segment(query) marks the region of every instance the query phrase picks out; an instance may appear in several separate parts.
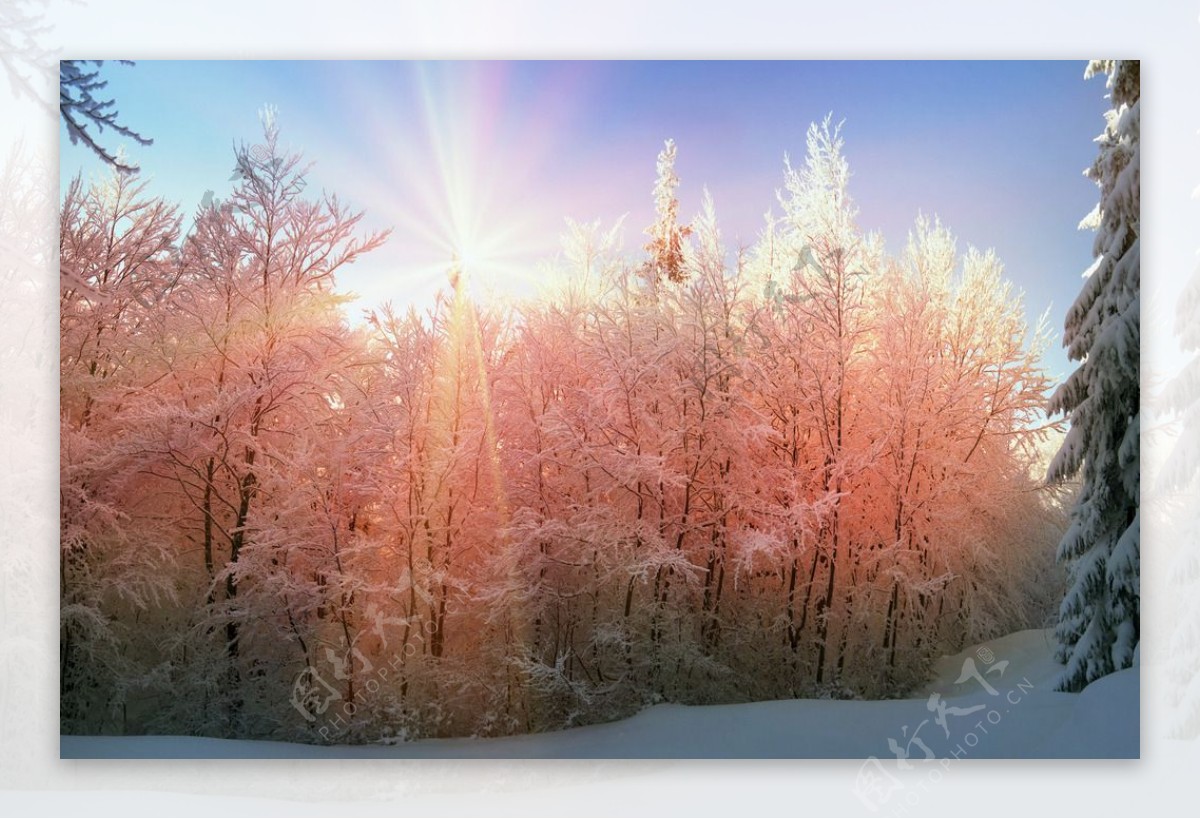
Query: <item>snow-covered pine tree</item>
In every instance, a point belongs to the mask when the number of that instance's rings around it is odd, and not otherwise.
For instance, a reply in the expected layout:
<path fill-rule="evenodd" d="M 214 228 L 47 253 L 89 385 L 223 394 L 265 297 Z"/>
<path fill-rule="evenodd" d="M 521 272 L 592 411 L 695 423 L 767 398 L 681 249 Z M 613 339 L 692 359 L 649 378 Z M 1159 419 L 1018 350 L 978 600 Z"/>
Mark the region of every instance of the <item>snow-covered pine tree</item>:
<path fill-rule="evenodd" d="M 1051 397 L 1050 410 L 1068 415 L 1070 430 L 1049 469 L 1049 480 L 1059 481 L 1081 473 L 1081 490 L 1071 514 L 1071 524 L 1059 545 L 1058 559 L 1067 565 L 1070 577 L 1057 628 L 1059 659 L 1067 664 L 1058 689 L 1076 692 L 1098 677 L 1131 666 L 1139 639 L 1139 491 L 1140 207 L 1140 90 L 1138 61 L 1090 61 L 1084 79 L 1105 72 L 1112 106 L 1107 113 L 1105 131 L 1098 137 L 1099 154 L 1086 175 L 1100 187 L 1100 203 L 1080 225 L 1097 231 L 1093 250 L 1096 258 L 1065 321 L 1064 342 L 1070 358 L 1081 363 Z"/>

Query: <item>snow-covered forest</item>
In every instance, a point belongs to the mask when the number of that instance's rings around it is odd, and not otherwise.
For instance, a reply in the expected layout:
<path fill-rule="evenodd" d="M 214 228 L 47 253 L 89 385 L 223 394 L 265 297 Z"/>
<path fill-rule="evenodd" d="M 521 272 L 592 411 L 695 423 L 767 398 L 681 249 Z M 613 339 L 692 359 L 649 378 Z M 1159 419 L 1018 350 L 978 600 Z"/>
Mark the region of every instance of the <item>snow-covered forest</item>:
<path fill-rule="evenodd" d="M 363 215 L 307 184 L 308 161 L 285 148 L 276 119 L 264 116 L 262 139 L 230 156 L 238 179 L 229 197 L 188 212 L 134 172 L 69 184 L 61 204 L 61 730 L 67 734 L 144 733 L 348 743 L 388 738 L 502 736 L 599 723 L 660 703 L 704 705 L 792 698 L 897 698 L 928 681 L 934 661 L 995 636 L 1055 625 L 1071 579 L 1059 638 L 1108 660 L 1071 660 L 1075 688 L 1108 671 L 1129 667 L 1137 639 L 1137 542 L 1124 506 L 1114 512 L 1116 600 L 1087 620 L 1096 579 L 1055 560 L 1064 536 L 1096 521 L 1086 505 L 1097 497 L 1076 432 L 1045 479 L 1066 422 L 1047 414 L 1054 385 L 1040 363 L 1059 317 L 1032 320 L 1002 261 L 989 249 L 964 246 L 951 232 L 952 215 L 918 217 L 905 241 L 863 231 L 853 201 L 849 153 L 832 119 L 812 124 L 803 157 L 780 159 L 779 197 L 753 245 L 732 248 L 722 238 L 719 204 L 707 196 L 698 214 L 681 214 L 675 143 L 645 160 L 657 220 L 628 242 L 621 226 L 570 222 L 535 296 L 489 300 L 476 294 L 469 262 L 447 259 L 446 282 L 434 304 L 351 313 L 337 276 L 361 257 L 395 238 L 363 227 Z M 1111 467 L 1136 509 L 1136 417 L 1133 450 Z M 1055 409 L 1082 417 L 1083 375 L 1057 394 Z M 1133 307 L 1136 316 L 1136 191 L 1133 229 L 1104 222 L 1125 254 L 1133 235 Z M 1117 353 L 1137 363 L 1136 326 Z"/>

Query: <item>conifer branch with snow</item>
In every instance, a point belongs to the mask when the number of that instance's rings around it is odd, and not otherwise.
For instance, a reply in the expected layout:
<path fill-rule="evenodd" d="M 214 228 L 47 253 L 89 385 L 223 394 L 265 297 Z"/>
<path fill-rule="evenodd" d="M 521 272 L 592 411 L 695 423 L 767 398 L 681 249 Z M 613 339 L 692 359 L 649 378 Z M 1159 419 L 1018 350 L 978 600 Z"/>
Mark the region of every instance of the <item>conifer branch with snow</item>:
<path fill-rule="evenodd" d="M 1104 132 L 1098 137 L 1099 155 L 1085 174 L 1100 187 L 1100 201 L 1080 226 L 1096 230 L 1093 265 L 1086 271 L 1082 291 L 1066 316 L 1064 341 L 1069 357 L 1080 365 L 1053 394 L 1049 409 L 1066 414 L 1071 427 L 1047 474 L 1052 482 L 1080 475 L 1083 483 L 1071 516 L 1071 524 L 1060 544 L 1057 558 L 1068 567 L 1070 580 L 1058 622 L 1059 659 L 1068 665 L 1059 684 L 1063 690 L 1078 691 L 1097 678 L 1132 665 L 1140 634 L 1139 401 L 1140 304 L 1140 90 L 1138 61 L 1106 60 L 1089 62 L 1084 79 L 1104 72 L 1111 101 Z"/>

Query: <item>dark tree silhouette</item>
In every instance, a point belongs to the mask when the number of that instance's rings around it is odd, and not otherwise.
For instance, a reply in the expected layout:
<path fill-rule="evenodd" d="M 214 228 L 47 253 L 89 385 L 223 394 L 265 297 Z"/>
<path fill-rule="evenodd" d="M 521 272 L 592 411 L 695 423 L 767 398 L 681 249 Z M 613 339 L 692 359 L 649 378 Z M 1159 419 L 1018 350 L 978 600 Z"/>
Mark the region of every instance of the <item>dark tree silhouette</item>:
<path fill-rule="evenodd" d="M 44 20 L 44 1 L 39 3 L 7 3 L 0 5 L 0 67 L 7 76 L 10 88 L 16 97 L 26 96 L 40 101 L 44 99 L 40 89 L 52 79 L 54 58 L 51 51 L 44 43 L 45 35 L 51 28 Z"/>
<path fill-rule="evenodd" d="M 98 134 L 107 128 L 144 146 L 150 146 L 154 141 L 117 122 L 119 114 L 113 99 L 101 99 L 95 96 L 107 86 L 107 81 L 100 78 L 100 69 L 104 60 L 65 60 L 60 62 L 60 113 L 72 144 L 83 143 L 105 162 L 123 172 L 136 172 L 139 168 L 121 161 L 115 153 L 109 151 L 97 141 Z M 97 134 L 93 135 L 88 129 L 94 124 Z M 122 64 L 133 65 L 132 61 L 121 60 Z M 89 62 L 96 67 L 90 70 L 86 67 Z"/>

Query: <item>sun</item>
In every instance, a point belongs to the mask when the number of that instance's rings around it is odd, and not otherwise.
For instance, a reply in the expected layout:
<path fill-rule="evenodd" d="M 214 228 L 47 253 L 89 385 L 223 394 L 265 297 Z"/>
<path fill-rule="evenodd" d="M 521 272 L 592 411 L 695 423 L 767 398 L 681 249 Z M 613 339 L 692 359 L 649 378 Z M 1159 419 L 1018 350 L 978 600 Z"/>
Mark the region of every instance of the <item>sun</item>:
<path fill-rule="evenodd" d="M 476 230 L 468 232 L 452 222 L 444 226 L 447 236 L 446 244 L 449 251 L 451 268 L 457 270 L 460 275 L 467 274 L 479 278 L 488 279 L 504 272 L 502 262 L 490 248 L 486 232 Z"/>
<path fill-rule="evenodd" d="M 405 296 L 419 301 L 429 296 L 434 286 L 443 286 L 452 266 L 477 297 L 533 295 L 541 278 L 539 265 L 558 251 L 561 218 L 549 212 L 545 196 L 533 195 L 530 186 L 548 138 L 540 117 L 510 122 L 503 104 L 507 69 L 495 63 L 455 67 L 432 63 L 416 63 L 406 77 L 416 105 L 406 109 L 403 123 L 372 108 L 368 132 L 384 146 L 382 166 L 373 168 L 364 184 L 371 189 L 386 222 L 395 228 L 394 242 L 404 260 L 395 273 L 403 279 Z"/>
<path fill-rule="evenodd" d="M 450 208 L 447 223 L 442 226 L 446 236 L 445 243 L 450 255 L 451 263 L 462 271 L 474 277 L 488 280 L 512 274 L 514 267 L 505 247 L 503 223 L 489 228 L 484 214 L 480 214 L 473 224 L 463 225 L 453 215 L 466 209 L 466 205 Z"/>

